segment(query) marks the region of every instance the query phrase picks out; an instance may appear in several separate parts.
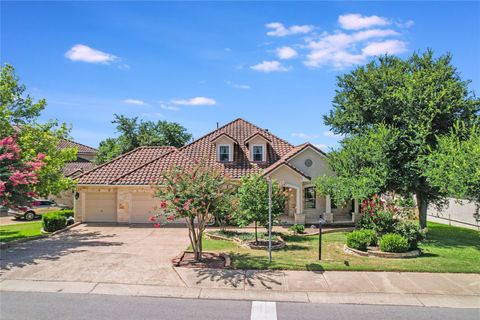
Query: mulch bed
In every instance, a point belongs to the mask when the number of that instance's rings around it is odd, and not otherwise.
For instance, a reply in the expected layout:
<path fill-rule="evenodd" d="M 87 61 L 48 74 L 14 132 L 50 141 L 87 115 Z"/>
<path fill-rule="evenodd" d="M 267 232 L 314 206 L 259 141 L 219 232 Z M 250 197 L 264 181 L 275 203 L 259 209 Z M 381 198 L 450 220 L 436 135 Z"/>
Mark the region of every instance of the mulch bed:
<path fill-rule="evenodd" d="M 223 253 L 221 254 L 209 252 L 203 252 L 201 261 L 195 261 L 193 252 L 184 252 L 182 255 L 172 260 L 173 265 L 177 267 L 196 268 L 222 268 L 229 267 L 226 264 L 227 260 Z"/>

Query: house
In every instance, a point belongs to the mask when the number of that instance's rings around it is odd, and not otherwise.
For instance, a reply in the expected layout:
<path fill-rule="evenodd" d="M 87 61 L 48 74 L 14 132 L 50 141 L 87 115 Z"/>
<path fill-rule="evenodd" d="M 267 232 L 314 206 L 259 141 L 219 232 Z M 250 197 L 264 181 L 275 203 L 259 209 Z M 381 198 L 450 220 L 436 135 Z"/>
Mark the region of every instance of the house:
<path fill-rule="evenodd" d="M 73 179 L 88 171 L 89 171 L 95 167 L 95 165 L 92 161 L 96 155 L 97 151 L 96 149 L 73 141 L 65 139 L 60 139 L 58 146 L 57 145 L 58 149 L 73 148 L 77 149 L 77 159 L 66 163 L 62 170 L 65 177 L 69 177 Z M 70 207 L 74 207 L 74 197 L 73 199 L 74 191 L 72 190 L 67 190 L 62 192 L 58 195 L 49 197 L 57 202 L 65 205 Z"/>
<path fill-rule="evenodd" d="M 303 224 L 318 223 L 319 218 L 324 217 L 329 223 L 342 222 L 353 222 L 358 212 L 358 202 L 353 206 L 351 202 L 341 209 L 333 206 L 329 196 L 317 195 L 313 185 L 315 177 L 333 174 L 326 161 L 326 154 L 310 143 L 294 146 L 265 129 L 260 128 L 242 119 L 237 119 L 180 148 L 160 146 L 156 147 L 141 147 L 120 156 L 81 175 L 78 179 L 75 207 L 76 221 L 91 222 L 146 223 L 160 199 L 153 197 L 154 190 L 152 186 L 156 184 L 162 172 L 174 166 L 191 166 L 195 161 L 202 160 L 213 167 L 219 168 L 233 179 L 238 179 L 247 174 L 260 172 L 280 182 L 288 193 L 288 199 L 281 219 L 287 222 Z"/>

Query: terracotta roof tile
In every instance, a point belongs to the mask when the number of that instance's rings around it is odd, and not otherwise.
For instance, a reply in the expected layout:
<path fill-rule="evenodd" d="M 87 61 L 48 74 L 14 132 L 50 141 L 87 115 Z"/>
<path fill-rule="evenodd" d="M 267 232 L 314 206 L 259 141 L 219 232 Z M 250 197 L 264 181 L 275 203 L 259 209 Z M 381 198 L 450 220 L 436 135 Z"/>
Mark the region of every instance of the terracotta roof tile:
<path fill-rule="evenodd" d="M 95 166 L 92 162 L 80 158 L 76 161 L 70 162 L 65 163 L 65 165 L 63 169 L 63 174 L 67 177 L 69 177 L 75 174 L 83 173 L 93 169 Z"/>
<path fill-rule="evenodd" d="M 112 160 L 99 166 L 98 166 L 82 175 L 78 179 L 78 184 L 108 184 L 129 172 L 150 162 L 161 157 L 177 148 L 173 147 L 157 146 L 159 147 L 142 147 L 135 149 Z"/>
<path fill-rule="evenodd" d="M 79 154 L 84 153 L 97 153 L 97 149 L 69 140 L 65 139 L 60 139 L 58 146 L 60 149 L 69 148 L 75 148 L 77 149 Z"/>

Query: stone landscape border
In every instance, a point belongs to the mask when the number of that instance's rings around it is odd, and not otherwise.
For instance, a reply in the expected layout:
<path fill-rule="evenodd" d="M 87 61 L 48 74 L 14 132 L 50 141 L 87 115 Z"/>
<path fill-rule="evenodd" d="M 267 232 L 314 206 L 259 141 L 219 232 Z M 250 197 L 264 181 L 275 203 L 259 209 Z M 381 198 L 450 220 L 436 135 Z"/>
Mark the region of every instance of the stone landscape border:
<path fill-rule="evenodd" d="M 363 251 L 348 247 L 345 243 L 344 248 L 344 250 L 346 253 L 367 257 L 393 258 L 409 258 L 416 257 L 420 256 L 421 253 L 419 249 L 414 250 L 402 253 L 385 252 L 376 250 L 371 250 Z"/>
<path fill-rule="evenodd" d="M 256 245 L 254 240 L 245 241 L 235 237 L 230 238 L 217 235 L 207 232 L 204 234 L 209 238 L 215 240 L 221 240 L 233 242 L 241 246 L 256 250 L 261 250 L 268 249 L 268 247 L 261 245 Z M 278 250 L 284 248 L 286 245 L 285 241 L 281 237 L 277 235 L 277 240 L 273 241 L 272 242 L 272 250 Z"/>

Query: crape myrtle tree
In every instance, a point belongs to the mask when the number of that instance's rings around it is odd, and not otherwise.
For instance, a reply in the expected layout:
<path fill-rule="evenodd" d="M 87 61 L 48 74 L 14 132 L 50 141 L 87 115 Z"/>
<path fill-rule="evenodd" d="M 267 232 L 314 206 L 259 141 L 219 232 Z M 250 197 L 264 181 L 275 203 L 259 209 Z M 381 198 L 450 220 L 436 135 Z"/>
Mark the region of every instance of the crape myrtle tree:
<path fill-rule="evenodd" d="M 191 140 L 192 135 L 188 133 L 186 129 L 178 123 L 165 121 L 139 121 L 137 117 L 129 118 L 125 116 L 115 114 L 112 123 L 116 125 L 116 131 L 121 134 L 115 138 L 108 138 L 100 142 L 99 149 L 95 161 L 98 164 L 106 162 L 118 156 L 141 146 L 170 146 L 181 147 Z"/>
<path fill-rule="evenodd" d="M 65 163 L 76 159 L 77 150 L 73 148 L 58 149 L 59 139 L 68 139 L 70 129 L 64 124 L 59 124 L 54 120 L 40 124 L 36 121 L 46 106 L 46 102 L 43 98 L 37 101 L 27 93 L 25 85 L 19 83 L 19 79 L 11 65 L 7 64 L 0 69 L 0 140 L 11 136 L 20 150 L 17 161 L 21 163 L 28 163 L 36 160 L 39 154 L 44 155 L 42 159 L 43 165 L 35 171 L 38 181 L 34 184 L 29 184 L 30 190 L 39 196 L 45 197 L 51 194 L 57 194 L 74 186 L 74 182 L 69 178 L 64 178 L 62 169 Z"/>
<path fill-rule="evenodd" d="M 384 174 L 374 175 L 379 181 L 370 193 L 391 191 L 404 196 L 415 194 L 422 229 L 426 226 L 427 208 L 429 204 L 441 205 L 448 194 L 425 176 L 419 160 L 437 150 L 439 138 L 449 134 L 457 120 L 469 128 L 478 118 L 480 102 L 468 88 L 469 82 L 462 80 L 457 70 L 452 64 L 452 56 L 448 54 L 435 58 L 432 51 L 428 50 L 424 54 L 416 53 L 404 60 L 394 56 L 385 55 L 344 75 L 338 77 L 336 93 L 333 102 L 333 109 L 324 119 L 325 124 L 330 126 L 334 133 L 343 135 L 353 140 L 358 139 L 357 145 L 365 151 L 372 150 L 377 153 L 376 147 L 367 143 L 374 131 L 388 129 L 394 142 L 386 144 L 385 157 L 379 163 Z M 375 168 L 375 163 L 358 164 L 353 161 L 359 161 L 357 157 L 349 158 L 349 151 L 345 151 L 343 158 L 347 167 L 353 168 L 351 172 L 340 172 L 339 179 L 355 180 L 364 168 Z"/>
<path fill-rule="evenodd" d="M 16 141 L 16 137 L 7 137 L 0 140 L 0 205 L 8 207 L 18 207 L 26 205 L 30 203 L 35 194 L 32 190 L 32 186 L 39 183 L 38 172 L 45 164 L 43 161 L 45 155 L 40 153 L 28 161 L 21 157 L 21 150 Z"/>
<path fill-rule="evenodd" d="M 190 241 L 196 260 L 202 260 L 202 239 L 205 228 L 214 218 L 216 214 L 221 214 L 216 210 L 224 210 L 226 205 L 235 189 L 229 178 L 223 172 L 208 166 L 202 161 L 190 167 L 175 167 L 162 174 L 156 193 L 156 197 L 160 198 L 160 203 L 157 214 L 150 218 L 156 228 L 161 226 L 160 218 L 165 217 L 167 221 L 173 221 L 180 218 L 184 219 L 189 230 L 189 235 Z"/>
<path fill-rule="evenodd" d="M 255 225 L 255 240 L 258 244 L 258 239 L 257 226 L 260 225 L 268 229 L 269 215 L 269 205 L 268 196 L 269 188 L 267 179 L 261 174 L 251 174 L 242 177 L 240 186 L 238 189 L 238 202 L 239 206 L 237 211 L 233 213 L 233 218 L 240 227 L 245 227 L 252 223 Z M 286 196 L 280 185 L 275 180 L 272 184 L 272 206 L 271 210 L 272 216 L 272 221 L 276 220 L 279 214 L 283 212 L 286 199 Z"/>
<path fill-rule="evenodd" d="M 421 167 L 428 182 L 437 187 L 444 193 L 460 198 L 476 202 L 477 208 L 475 215 L 476 221 L 480 220 L 479 214 L 480 200 L 480 121 L 469 128 L 463 123 L 460 122 L 455 124 L 450 134 L 439 137 L 436 149 L 428 155 L 421 158 Z"/>

